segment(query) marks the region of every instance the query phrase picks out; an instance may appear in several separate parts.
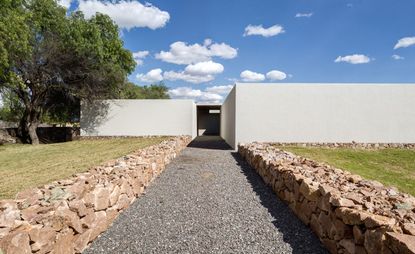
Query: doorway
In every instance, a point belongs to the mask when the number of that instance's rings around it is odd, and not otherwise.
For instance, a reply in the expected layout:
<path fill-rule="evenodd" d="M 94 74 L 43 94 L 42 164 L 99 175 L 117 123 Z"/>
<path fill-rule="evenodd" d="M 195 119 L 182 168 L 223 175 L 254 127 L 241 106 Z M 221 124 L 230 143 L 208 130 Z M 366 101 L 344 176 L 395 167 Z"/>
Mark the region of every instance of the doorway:
<path fill-rule="evenodd" d="M 220 127 L 221 109 L 221 105 L 197 105 L 197 136 L 219 136 L 220 134 Z"/>

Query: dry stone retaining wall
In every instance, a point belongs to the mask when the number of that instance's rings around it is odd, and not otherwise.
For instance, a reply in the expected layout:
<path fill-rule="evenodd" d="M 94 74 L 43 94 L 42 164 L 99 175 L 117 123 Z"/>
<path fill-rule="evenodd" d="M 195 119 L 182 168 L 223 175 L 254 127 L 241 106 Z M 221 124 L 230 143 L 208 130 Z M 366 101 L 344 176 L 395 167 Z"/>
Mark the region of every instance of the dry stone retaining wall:
<path fill-rule="evenodd" d="M 311 147 L 334 148 L 342 148 L 363 149 L 381 149 L 388 148 L 411 149 L 415 149 L 415 144 L 411 143 L 361 143 L 353 142 L 351 143 L 272 143 L 273 145 L 282 147 L 287 146 L 294 146 Z"/>
<path fill-rule="evenodd" d="M 121 211 L 127 208 L 136 198 L 142 194 L 146 186 L 162 172 L 165 167 L 192 139 L 188 136 L 180 136 L 171 138 L 156 145 L 145 148 L 116 160 L 111 161 L 103 165 L 95 167 L 84 173 L 80 173 L 69 179 L 55 182 L 42 187 L 20 192 L 15 200 L 0 200 L 0 253 L 81 253 L 91 241 L 108 228 Z"/>
<path fill-rule="evenodd" d="M 401 193 L 394 188 L 388 188 L 375 181 L 364 180 L 360 176 L 283 151 L 271 144 L 261 143 L 252 143 L 238 145 L 239 152 L 246 160 L 262 177 L 265 183 L 271 186 L 279 198 L 286 202 L 296 215 L 316 233 L 322 242 L 331 253 L 366 253 L 370 254 L 389 253 L 415 253 L 415 198 L 407 194 Z"/>

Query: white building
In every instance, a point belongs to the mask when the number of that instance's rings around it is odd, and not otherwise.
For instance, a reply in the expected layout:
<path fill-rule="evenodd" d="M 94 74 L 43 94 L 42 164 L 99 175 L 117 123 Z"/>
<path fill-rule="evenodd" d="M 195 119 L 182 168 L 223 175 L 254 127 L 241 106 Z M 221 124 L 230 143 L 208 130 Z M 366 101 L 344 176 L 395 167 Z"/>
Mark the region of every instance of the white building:
<path fill-rule="evenodd" d="M 191 100 L 112 100 L 96 102 L 93 106 L 84 104 L 81 108 L 81 136 L 127 136 L 160 135 L 219 135 L 234 148 L 241 142 L 263 141 L 276 142 L 343 142 L 374 143 L 415 143 L 415 84 L 297 84 L 291 83 L 259 84 L 236 83 L 222 105 L 197 105 Z"/>

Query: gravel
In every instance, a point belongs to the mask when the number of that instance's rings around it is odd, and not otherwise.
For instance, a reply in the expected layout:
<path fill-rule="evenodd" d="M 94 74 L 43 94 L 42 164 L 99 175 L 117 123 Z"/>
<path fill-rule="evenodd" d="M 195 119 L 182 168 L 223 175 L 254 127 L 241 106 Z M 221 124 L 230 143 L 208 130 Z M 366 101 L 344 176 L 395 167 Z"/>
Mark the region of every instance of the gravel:
<path fill-rule="evenodd" d="M 84 253 L 327 253 L 311 230 L 299 221 L 286 205 L 279 200 L 256 173 L 243 161 L 235 151 L 229 150 L 227 145 L 222 141 L 209 140 L 193 141 L 190 147 L 186 148 L 148 188 L 145 195 L 140 197 L 123 213 L 117 218 L 112 227 L 95 240 Z"/>

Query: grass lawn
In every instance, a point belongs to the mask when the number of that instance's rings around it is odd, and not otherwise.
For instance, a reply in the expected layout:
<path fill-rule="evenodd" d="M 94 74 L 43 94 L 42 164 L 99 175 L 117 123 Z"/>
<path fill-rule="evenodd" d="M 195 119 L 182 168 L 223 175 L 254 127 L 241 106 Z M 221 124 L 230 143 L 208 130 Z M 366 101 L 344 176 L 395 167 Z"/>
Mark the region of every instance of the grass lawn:
<path fill-rule="evenodd" d="M 40 186 L 51 182 L 57 180 L 65 179 L 76 173 L 82 172 L 88 170 L 88 168 L 122 156 L 144 147 L 158 143 L 166 138 L 158 137 L 156 138 L 121 138 L 94 140 L 85 140 L 35 146 L 30 145 L 14 144 L 0 146 L 0 199 L 10 198 L 14 198 L 17 192 L 32 187 Z"/>
<path fill-rule="evenodd" d="M 327 148 L 305 147 L 281 147 L 281 149 L 318 161 L 327 163 L 338 168 L 357 174 L 367 179 L 377 180 L 387 186 L 395 186 L 400 190 L 415 196 L 415 150 L 401 149 L 389 149 L 371 150 L 355 149 L 337 148 L 331 149 Z"/>

